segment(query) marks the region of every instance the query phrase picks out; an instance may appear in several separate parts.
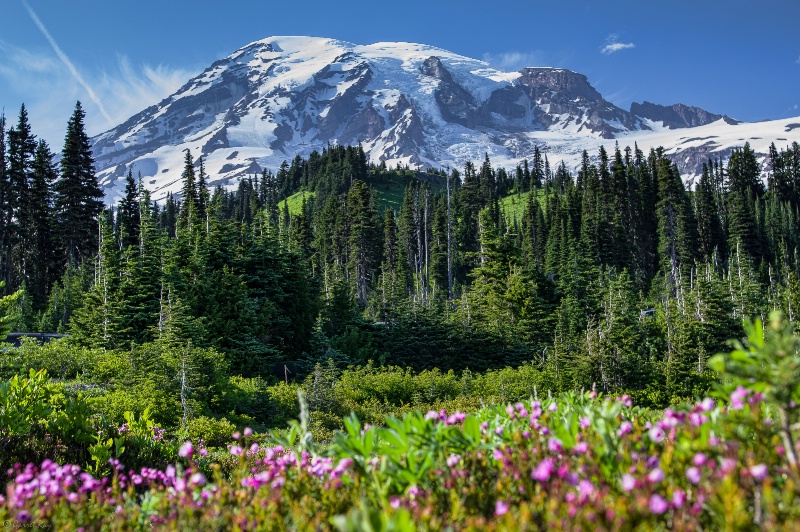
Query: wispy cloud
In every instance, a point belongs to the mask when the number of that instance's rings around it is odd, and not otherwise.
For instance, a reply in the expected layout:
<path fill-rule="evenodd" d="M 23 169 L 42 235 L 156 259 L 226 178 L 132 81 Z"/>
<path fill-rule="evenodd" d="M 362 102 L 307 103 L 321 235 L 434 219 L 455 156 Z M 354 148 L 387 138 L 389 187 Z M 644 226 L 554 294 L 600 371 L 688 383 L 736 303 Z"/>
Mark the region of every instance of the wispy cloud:
<path fill-rule="evenodd" d="M 635 48 L 635 44 L 632 42 L 624 43 L 619 41 L 619 34 L 610 34 L 606 39 L 606 43 L 602 46 L 600 50 L 602 54 L 606 55 L 610 55 L 623 50 L 628 49 Z"/>
<path fill-rule="evenodd" d="M 497 54 L 485 53 L 482 59 L 486 62 L 498 69 L 509 71 L 519 70 L 526 67 L 540 66 L 547 65 L 544 52 L 534 51 L 525 52 L 515 51 L 510 51 Z"/>
<path fill-rule="evenodd" d="M 47 50 L 26 50 L 0 40 L 0 82 L 13 94 L 19 95 L 19 101 L 26 104 L 34 133 L 43 138 L 55 149 L 59 149 L 63 140 L 67 122 L 77 100 L 85 100 L 86 94 L 85 89 L 74 77 L 66 65 Z M 126 56 L 118 55 L 116 64 L 100 73 L 86 73 L 85 78 L 92 86 L 97 97 L 104 103 L 114 126 L 138 112 L 172 94 L 196 72 L 162 65 L 133 64 Z M 93 135 L 109 129 L 109 121 L 98 108 L 85 105 L 87 133 Z M 8 107 L 4 110 L 11 121 L 17 110 Z"/>
<path fill-rule="evenodd" d="M 25 0 L 21 1 L 33 21 L 50 45 L 54 52 L 67 68 L 72 76 L 85 91 L 101 112 L 109 123 L 109 125 L 114 125 L 113 120 L 106 110 L 101 101 L 92 88 L 86 81 L 69 58 L 62 50 L 33 10 Z"/>
<path fill-rule="evenodd" d="M 163 65 L 153 66 L 144 64 L 138 67 L 131 64 L 127 57 L 119 55 L 116 71 L 103 74 L 100 84 L 103 92 L 113 96 L 117 110 L 115 124 L 174 93 L 191 77 L 192 73 L 188 70 L 171 68 Z"/>

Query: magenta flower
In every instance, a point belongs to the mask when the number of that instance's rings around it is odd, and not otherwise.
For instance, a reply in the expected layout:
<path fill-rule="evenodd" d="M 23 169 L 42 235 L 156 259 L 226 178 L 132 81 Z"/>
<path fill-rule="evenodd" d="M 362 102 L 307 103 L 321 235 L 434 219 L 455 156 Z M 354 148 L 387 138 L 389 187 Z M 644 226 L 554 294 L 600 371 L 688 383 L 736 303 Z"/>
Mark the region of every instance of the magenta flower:
<path fill-rule="evenodd" d="M 187 441 L 179 448 L 178 454 L 180 457 L 187 458 L 191 457 L 193 453 L 193 446 L 191 441 Z"/>
<path fill-rule="evenodd" d="M 448 466 L 448 467 L 452 468 L 456 466 L 459 462 L 461 459 L 460 455 L 452 454 L 447 458 L 446 462 Z"/>
<path fill-rule="evenodd" d="M 736 465 L 736 461 L 731 458 L 723 458 L 720 463 L 720 472 L 723 474 L 728 474 L 734 471 Z"/>
<path fill-rule="evenodd" d="M 581 428 L 585 429 L 590 427 L 591 426 L 591 422 L 589 418 L 585 416 L 580 418 L 579 423 Z"/>
<path fill-rule="evenodd" d="M 502 500 L 497 500 L 496 504 L 495 515 L 497 516 L 501 516 L 507 513 L 509 509 L 509 504 Z"/>
<path fill-rule="evenodd" d="M 235 440 L 239 440 L 241 438 L 241 434 L 237 431 L 232 434 L 232 438 Z"/>
<path fill-rule="evenodd" d="M 587 497 L 593 494 L 595 490 L 594 485 L 588 480 L 583 479 L 579 481 L 578 487 L 579 493 L 583 496 Z"/>
<path fill-rule="evenodd" d="M 561 441 L 555 438 L 550 438 L 548 441 L 548 450 L 555 453 L 560 453 L 563 449 L 563 447 Z"/>
<path fill-rule="evenodd" d="M 657 494 L 653 494 L 649 500 L 649 508 L 652 514 L 662 514 L 667 511 L 669 506 L 667 501 Z"/>
<path fill-rule="evenodd" d="M 714 409 L 716 405 L 714 400 L 710 398 L 705 398 L 700 404 L 700 408 L 705 412 L 709 412 L 713 410 Z"/>
<path fill-rule="evenodd" d="M 649 436 L 652 441 L 659 443 L 663 441 L 665 437 L 665 431 L 656 425 L 649 430 Z"/>
<path fill-rule="evenodd" d="M 578 442 L 573 448 L 574 453 L 582 454 L 586 453 L 588 450 L 588 444 L 585 442 Z"/>
<path fill-rule="evenodd" d="M 686 470 L 686 476 L 689 481 L 693 484 L 698 484 L 701 479 L 701 475 L 700 470 L 696 467 L 691 467 Z"/>
<path fill-rule="evenodd" d="M 544 482 L 548 481 L 553 472 L 555 468 L 553 458 L 547 458 L 538 464 L 537 466 L 531 474 L 532 478 L 540 482 Z"/>
<path fill-rule="evenodd" d="M 195 472 L 190 478 L 190 484 L 198 486 L 202 486 L 206 483 L 206 479 L 203 473 L 199 472 Z"/>
<path fill-rule="evenodd" d="M 623 405 L 627 407 L 631 407 L 632 403 L 631 399 L 629 395 L 625 395 L 623 396 L 617 397 L 617 401 L 622 403 Z"/>
<path fill-rule="evenodd" d="M 248 437 L 252 435 L 253 433 L 252 429 L 250 427 L 246 427 L 243 432 L 245 437 Z"/>
<path fill-rule="evenodd" d="M 689 419 L 692 426 L 700 426 L 704 424 L 707 420 L 706 416 L 698 412 L 693 412 L 689 415 Z"/>
<path fill-rule="evenodd" d="M 706 464 L 708 460 L 707 456 L 703 453 L 699 452 L 694 455 L 693 460 L 693 464 L 699 467 L 700 467 Z"/>
<path fill-rule="evenodd" d="M 556 402 L 554 401 L 548 406 L 547 410 L 551 412 L 555 412 L 558 410 L 558 406 Z"/>
<path fill-rule="evenodd" d="M 754 479 L 760 482 L 764 480 L 768 473 L 768 467 L 762 463 L 751 467 L 749 470 Z"/>
<path fill-rule="evenodd" d="M 390 506 L 394 509 L 398 509 L 401 505 L 401 501 L 399 497 L 395 496 L 391 496 L 393 497 L 390 497 L 389 502 Z"/>
<path fill-rule="evenodd" d="M 655 484 L 661 482 L 665 477 L 664 471 L 659 468 L 655 468 L 649 473 L 647 477 L 648 481 Z"/>
<path fill-rule="evenodd" d="M 229 451 L 231 455 L 236 456 L 241 456 L 243 453 L 243 449 L 239 446 L 233 445 L 229 445 Z"/>
<path fill-rule="evenodd" d="M 631 475 L 627 473 L 622 475 L 622 489 L 627 492 L 631 491 L 635 488 L 636 484 L 636 479 Z"/>
<path fill-rule="evenodd" d="M 680 489 L 676 489 L 673 494 L 672 501 L 672 505 L 676 508 L 681 508 L 685 504 L 686 500 L 686 493 Z"/>
<path fill-rule="evenodd" d="M 744 406 L 744 400 L 747 396 L 749 392 L 747 389 L 740 385 L 731 393 L 730 400 L 730 408 L 733 410 L 741 410 Z"/>
<path fill-rule="evenodd" d="M 626 434 L 630 433 L 633 429 L 632 423 L 629 421 L 623 421 L 620 425 L 620 427 L 617 432 L 617 434 L 620 438 Z"/>

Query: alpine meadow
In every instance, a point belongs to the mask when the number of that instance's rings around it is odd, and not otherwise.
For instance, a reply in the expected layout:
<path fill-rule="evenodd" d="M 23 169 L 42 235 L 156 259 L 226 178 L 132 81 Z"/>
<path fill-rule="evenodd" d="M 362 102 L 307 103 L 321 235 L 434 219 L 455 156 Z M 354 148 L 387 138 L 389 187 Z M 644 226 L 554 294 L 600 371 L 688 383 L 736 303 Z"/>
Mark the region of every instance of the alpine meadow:
<path fill-rule="evenodd" d="M 0 518 L 7 528 L 74 530 L 792 530 L 800 518 L 800 117 L 750 123 L 682 104 L 632 103 L 627 111 L 601 96 L 585 76 L 564 68 L 501 68 L 431 46 L 392 41 L 368 45 L 311 37 L 272 37 L 242 47 L 110 129 L 90 136 L 91 113 L 110 116 L 72 64 L 86 96 L 74 106 L 59 150 L 38 135 L 29 105 L 0 118 L 0 341 Z M 614 34 L 597 55 L 625 54 L 636 47 Z M 27 2 L 23 6 L 65 64 L 72 65 Z M 12 46 L 0 39 L 0 58 Z"/>

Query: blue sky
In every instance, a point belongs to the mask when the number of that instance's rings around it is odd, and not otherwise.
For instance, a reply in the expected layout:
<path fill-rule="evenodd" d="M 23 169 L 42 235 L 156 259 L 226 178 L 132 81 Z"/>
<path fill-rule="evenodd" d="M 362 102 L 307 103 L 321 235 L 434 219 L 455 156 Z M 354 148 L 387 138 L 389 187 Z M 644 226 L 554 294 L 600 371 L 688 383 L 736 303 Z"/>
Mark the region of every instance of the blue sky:
<path fill-rule="evenodd" d="M 383 41 L 405 41 L 429 44 L 492 63 L 496 67 L 513 70 L 526 66 L 557 66 L 580 72 L 609 100 L 627 110 L 631 102 L 646 100 L 661 104 L 684 103 L 747 121 L 800 116 L 800 2 L 796 0 L 678 0 L 663 2 L 616 0 L 489 1 L 411 0 L 400 2 L 342 0 L 335 2 L 300 0 L 278 1 L 192 1 L 26 0 L 6 0 L 0 7 L 0 104 L 13 125 L 22 102 L 28 107 L 34 132 L 60 150 L 66 123 L 77 98 L 85 105 L 89 134 L 98 134 L 173 92 L 194 74 L 249 42 L 275 35 L 306 35 L 330 37 L 361 44 Z"/>

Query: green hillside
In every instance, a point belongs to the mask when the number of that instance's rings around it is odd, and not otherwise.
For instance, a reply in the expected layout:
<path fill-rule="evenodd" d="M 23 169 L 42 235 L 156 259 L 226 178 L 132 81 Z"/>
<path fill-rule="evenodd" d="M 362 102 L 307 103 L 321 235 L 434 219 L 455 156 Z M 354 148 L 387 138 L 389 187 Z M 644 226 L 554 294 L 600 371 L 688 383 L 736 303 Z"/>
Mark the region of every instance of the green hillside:
<path fill-rule="evenodd" d="M 519 193 L 513 193 L 500 199 L 499 203 L 501 211 L 508 222 L 513 223 L 515 220 L 517 223 L 521 222 L 528 200 L 530 192 Z M 543 209 L 546 207 L 544 198 L 545 198 L 543 189 L 536 192 L 540 205 Z"/>
<path fill-rule="evenodd" d="M 446 187 L 445 179 L 437 175 L 425 173 L 405 172 L 401 173 L 393 172 L 385 172 L 378 174 L 371 174 L 366 180 L 368 185 L 376 191 L 378 199 L 378 205 L 380 212 L 390 208 L 397 211 L 401 208 L 406 187 L 411 179 L 415 178 L 421 181 L 430 183 L 432 192 L 437 193 Z M 291 215 L 300 214 L 303 198 L 308 202 L 314 197 L 314 192 L 302 190 L 293 194 L 278 204 L 279 210 L 283 212 L 284 204 L 288 204 L 288 209 Z"/>
<path fill-rule="evenodd" d="M 291 215 L 297 215 L 301 213 L 303 199 L 309 203 L 314 196 L 314 193 L 309 191 L 302 190 L 293 194 L 278 204 L 279 211 L 282 212 L 286 203 L 288 203 L 288 210 Z"/>

